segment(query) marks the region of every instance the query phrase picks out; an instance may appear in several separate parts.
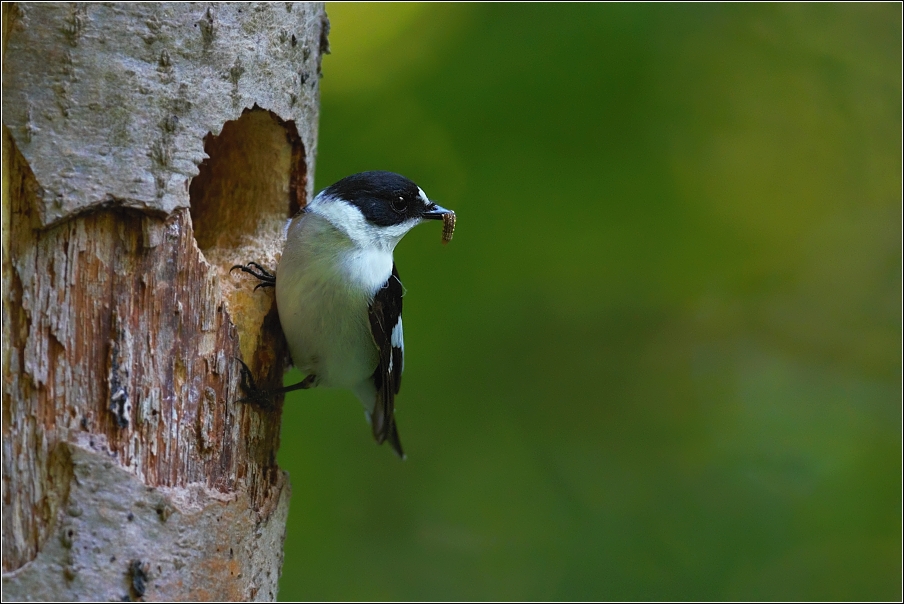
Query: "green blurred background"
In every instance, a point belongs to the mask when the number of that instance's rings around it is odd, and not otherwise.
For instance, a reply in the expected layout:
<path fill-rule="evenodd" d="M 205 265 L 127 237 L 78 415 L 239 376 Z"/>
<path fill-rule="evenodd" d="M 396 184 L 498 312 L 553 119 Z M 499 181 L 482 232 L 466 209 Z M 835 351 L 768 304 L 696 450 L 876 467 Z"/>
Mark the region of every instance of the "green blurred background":
<path fill-rule="evenodd" d="M 407 175 L 460 218 L 453 243 L 441 247 L 439 224 L 420 226 L 400 244 L 395 257 L 405 282 L 406 374 L 396 413 L 408 461 L 374 444 L 359 404 L 349 391 L 295 392 L 286 399 L 279 464 L 291 473 L 293 491 L 280 598 L 287 600 L 900 599 L 901 595 L 901 46 L 901 8 L 898 4 L 716 5 L 330 5 L 332 55 L 324 59 L 317 189 L 359 170 L 386 169 Z"/>

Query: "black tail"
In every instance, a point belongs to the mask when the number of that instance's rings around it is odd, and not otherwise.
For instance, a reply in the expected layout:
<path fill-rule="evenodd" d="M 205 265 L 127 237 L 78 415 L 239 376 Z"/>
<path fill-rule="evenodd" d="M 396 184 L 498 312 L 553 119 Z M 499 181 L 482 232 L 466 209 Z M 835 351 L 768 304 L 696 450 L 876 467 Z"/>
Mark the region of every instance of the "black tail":
<path fill-rule="evenodd" d="M 406 455 L 403 451 L 394 419 L 394 417 L 390 423 L 387 439 L 394 451 L 402 460 L 406 459 Z"/>
<path fill-rule="evenodd" d="M 391 400 L 393 396 L 391 393 L 383 392 L 378 392 L 374 409 L 370 416 L 373 435 L 378 444 L 382 444 L 387 440 L 397 455 L 402 459 L 406 459 L 399 437 L 394 416 L 394 410 L 387 403 L 387 398 Z"/>

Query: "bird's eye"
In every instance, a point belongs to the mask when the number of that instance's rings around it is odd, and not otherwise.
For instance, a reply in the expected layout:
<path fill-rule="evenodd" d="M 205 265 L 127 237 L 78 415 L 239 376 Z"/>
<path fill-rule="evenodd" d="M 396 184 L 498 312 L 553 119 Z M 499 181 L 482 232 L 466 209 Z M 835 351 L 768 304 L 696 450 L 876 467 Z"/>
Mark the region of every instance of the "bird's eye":
<path fill-rule="evenodd" d="M 391 206 L 394 211 L 401 214 L 405 213 L 407 210 L 408 204 L 403 196 L 400 196 L 391 200 Z"/>

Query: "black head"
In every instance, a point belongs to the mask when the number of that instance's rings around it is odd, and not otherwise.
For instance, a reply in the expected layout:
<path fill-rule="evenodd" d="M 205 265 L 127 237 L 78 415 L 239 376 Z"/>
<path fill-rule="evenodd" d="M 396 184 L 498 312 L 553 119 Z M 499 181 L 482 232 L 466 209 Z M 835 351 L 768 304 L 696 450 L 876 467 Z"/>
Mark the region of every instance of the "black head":
<path fill-rule="evenodd" d="M 357 207 L 369 223 L 384 227 L 398 225 L 414 219 L 442 217 L 435 216 L 438 206 L 429 200 L 420 188 L 413 182 L 398 174 L 385 171 L 368 171 L 349 176 L 328 187 L 320 194 L 340 198 Z"/>

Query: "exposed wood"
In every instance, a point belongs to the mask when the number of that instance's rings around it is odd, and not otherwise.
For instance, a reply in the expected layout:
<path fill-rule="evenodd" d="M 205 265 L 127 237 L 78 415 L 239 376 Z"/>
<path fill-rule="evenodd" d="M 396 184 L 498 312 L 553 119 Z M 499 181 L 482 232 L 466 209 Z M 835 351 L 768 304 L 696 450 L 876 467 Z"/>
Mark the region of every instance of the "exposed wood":
<path fill-rule="evenodd" d="M 268 413 L 237 403 L 238 356 L 248 363 L 263 384 L 280 384 L 287 355 L 272 297 L 227 270 L 232 264 L 253 260 L 275 266 L 281 246 L 283 222 L 310 198 L 317 125 L 319 67 L 328 25 L 321 4 L 146 4 L 84 5 L 40 4 L 4 5 L 3 258 L 3 587 L 5 599 L 275 599 L 288 499 L 288 481 L 274 461 L 279 441 L 280 405 Z"/>

